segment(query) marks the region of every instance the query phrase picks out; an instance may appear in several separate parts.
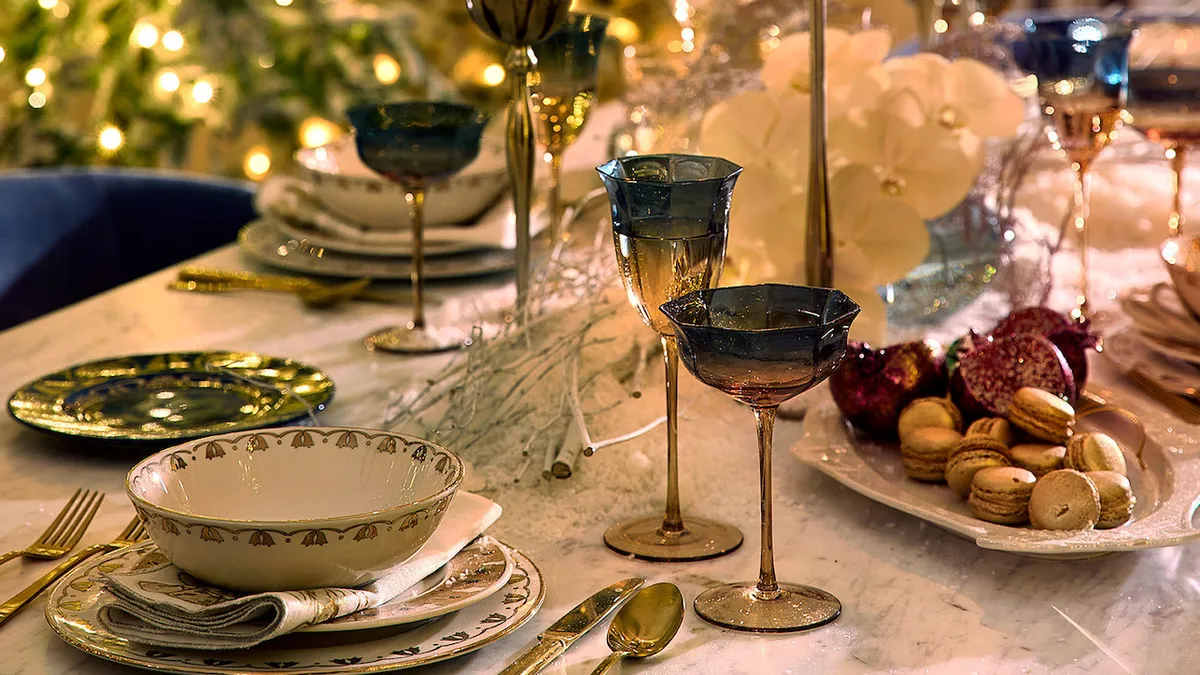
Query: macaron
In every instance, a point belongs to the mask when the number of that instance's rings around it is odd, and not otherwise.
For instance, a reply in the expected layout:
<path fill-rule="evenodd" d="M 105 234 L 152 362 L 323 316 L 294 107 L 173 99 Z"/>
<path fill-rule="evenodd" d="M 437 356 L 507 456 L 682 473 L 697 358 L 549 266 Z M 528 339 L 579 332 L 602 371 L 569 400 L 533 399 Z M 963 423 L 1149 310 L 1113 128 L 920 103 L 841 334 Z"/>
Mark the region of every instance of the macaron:
<path fill-rule="evenodd" d="M 1101 433 L 1083 433 L 1072 437 L 1066 445 L 1065 467 L 1083 472 L 1102 471 L 1113 471 L 1123 475 L 1127 475 L 1127 466 L 1122 452 L 1118 443 L 1108 435 Z"/>
<path fill-rule="evenodd" d="M 1013 442 L 1012 429 L 1008 420 L 1001 418 L 982 418 L 975 421 L 969 426 L 965 435 L 979 435 L 988 436 L 1010 447 Z"/>
<path fill-rule="evenodd" d="M 1033 489 L 1029 506 L 1030 521 L 1034 528 L 1050 530 L 1090 530 L 1097 524 L 1100 513 L 1100 496 L 1095 484 L 1083 473 L 1069 469 L 1062 469 L 1049 473 L 1037 481 Z"/>
<path fill-rule="evenodd" d="M 1103 529 L 1112 528 L 1125 524 L 1131 519 L 1136 500 L 1129 481 L 1125 475 L 1112 471 L 1096 471 L 1086 473 L 1096 487 L 1100 497 L 1100 513 L 1095 527 Z"/>
<path fill-rule="evenodd" d="M 898 434 L 901 439 L 916 429 L 932 427 L 950 429 L 961 432 L 963 423 L 962 416 L 957 407 L 946 398 L 934 397 L 927 397 L 914 400 L 903 409 L 898 420 Z"/>
<path fill-rule="evenodd" d="M 971 509 L 976 518 L 997 524 L 1016 525 L 1028 521 L 1030 500 L 1037 479 L 1030 471 L 1016 467 L 993 467 L 983 469 L 977 472 L 973 479 L 968 500 Z"/>
<path fill-rule="evenodd" d="M 1031 387 L 1023 387 L 1014 394 L 1009 405 L 1007 415 L 1011 423 L 1035 438 L 1059 444 L 1065 443 L 1072 433 L 1075 422 L 1075 412 L 1072 406 L 1056 395 L 1043 390 Z"/>
<path fill-rule="evenodd" d="M 1012 446 L 1009 452 L 1011 461 L 1014 466 L 1020 467 L 1029 471 L 1039 478 L 1052 471 L 1064 468 L 1064 459 L 1067 451 L 1065 447 L 1058 445 L 1037 443 L 1035 444 L 1020 444 Z"/>
<path fill-rule="evenodd" d="M 951 453 L 957 446 L 963 435 L 952 429 L 927 427 L 913 430 L 902 439 L 900 448 L 903 466 L 908 476 L 920 481 L 940 482 L 944 481 L 947 461 Z"/>
<path fill-rule="evenodd" d="M 988 436 L 975 435 L 964 437 L 955 448 L 947 463 L 945 479 L 955 493 L 964 499 L 969 496 L 972 482 L 976 473 L 984 468 L 1009 466 L 1011 463 L 1007 457 L 1008 448 L 998 441 Z"/>

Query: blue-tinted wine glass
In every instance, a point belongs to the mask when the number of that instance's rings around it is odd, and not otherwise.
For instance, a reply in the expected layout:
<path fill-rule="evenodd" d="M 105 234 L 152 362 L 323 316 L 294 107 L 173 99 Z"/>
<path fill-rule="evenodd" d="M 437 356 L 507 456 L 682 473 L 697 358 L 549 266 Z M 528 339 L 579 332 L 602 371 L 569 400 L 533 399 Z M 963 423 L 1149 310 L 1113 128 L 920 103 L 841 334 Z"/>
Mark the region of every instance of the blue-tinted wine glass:
<path fill-rule="evenodd" d="M 604 542 L 616 551 L 647 560 L 666 561 L 702 560 L 733 551 L 742 544 L 742 534 L 732 525 L 694 517 L 682 518 L 678 488 L 677 408 L 678 348 L 670 324 L 658 309 L 662 303 L 692 291 L 716 286 L 723 268 L 732 192 L 742 167 L 721 158 L 688 155 L 647 155 L 613 160 L 597 168 L 610 198 L 615 254 L 628 299 L 645 324 L 657 331 L 664 351 L 666 380 L 668 489 L 665 516 L 645 517 L 615 525 L 605 531 Z"/>
<path fill-rule="evenodd" d="M 413 320 L 405 327 L 391 327 L 376 332 L 366 338 L 367 348 L 406 353 L 426 353 L 456 348 L 462 344 L 465 336 L 454 329 L 431 330 L 426 327 L 423 300 L 423 237 L 425 192 L 429 185 L 461 171 L 478 155 L 483 130 L 488 120 L 488 115 L 471 106 L 443 102 L 415 101 L 402 103 L 363 105 L 349 109 L 346 113 L 354 129 L 357 151 L 365 165 L 404 188 L 410 212 L 413 246 L 411 280 L 412 286 Z"/>
<path fill-rule="evenodd" d="M 762 526 L 759 579 L 755 582 L 728 584 L 709 589 L 697 597 L 693 605 L 698 615 L 711 623 L 738 630 L 761 632 L 787 632 L 820 626 L 837 618 L 842 606 L 835 596 L 814 587 L 777 582 L 774 565 L 772 524 L 771 459 L 774 422 L 779 405 L 825 380 L 840 364 L 845 354 L 849 328 L 861 308 L 839 290 L 811 287 L 769 284 L 696 291 L 661 305 L 661 311 L 673 326 L 683 363 L 696 378 L 751 407 L 756 419 L 759 447 Z"/>
<path fill-rule="evenodd" d="M 1052 143 L 1065 154 L 1075 172 L 1074 215 L 1072 222 L 1077 233 L 1081 260 L 1081 281 L 1073 316 L 1083 319 L 1092 313 L 1088 301 L 1088 243 L 1086 225 L 1088 212 L 1090 167 L 1096 158 L 1113 140 L 1122 123 L 1129 45 L 1134 29 L 1127 19 L 1086 15 L 1047 14 L 1028 17 L 1022 20 L 1023 33 L 1013 46 L 1014 59 L 1019 66 L 1036 76 L 1040 102 Z"/>
<path fill-rule="evenodd" d="M 544 156 L 550 171 L 548 202 L 551 235 L 555 241 L 562 235 L 561 169 L 564 151 L 576 141 L 583 129 L 594 99 L 600 54 L 608 22 L 607 18 L 587 13 L 571 13 L 558 31 L 532 47 L 538 68 L 529 75 L 531 110 L 545 151 Z"/>
<path fill-rule="evenodd" d="M 1192 146 L 1200 141 L 1200 17 L 1193 16 L 1148 15 L 1137 20 L 1139 26 L 1131 44 L 1126 99 L 1127 112 L 1132 125 L 1153 141 L 1162 145 L 1170 162 L 1174 177 L 1172 211 L 1168 221 L 1169 237 L 1179 235 L 1185 219 L 1182 203 L 1183 175 Z"/>

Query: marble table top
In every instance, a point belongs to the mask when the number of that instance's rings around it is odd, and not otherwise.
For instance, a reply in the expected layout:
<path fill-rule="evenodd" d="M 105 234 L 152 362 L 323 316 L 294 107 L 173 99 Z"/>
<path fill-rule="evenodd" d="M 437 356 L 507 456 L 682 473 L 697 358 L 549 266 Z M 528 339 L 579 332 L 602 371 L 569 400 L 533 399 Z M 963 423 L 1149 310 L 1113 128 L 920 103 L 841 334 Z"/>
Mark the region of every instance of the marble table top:
<path fill-rule="evenodd" d="M 1062 675 L 1124 673 L 1184 674 L 1200 672 L 1200 543 L 1074 562 L 1041 562 L 990 551 L 869 500 L 798 464 L 786 452 L 802 436 L 803 424 L 782 419 L 776 431 L 775 534 L 779 578 L 822 587 L 840 597 L 846 610 L 836 623 L 807 633 L 773 636 L 744 635 L 708 625 L 689 611 L 679 636 L 660 657 L 624 664 L 625 672 L 751 674 L 775 673 L 882 674 L 1052 673 Z M 549 590 L 541 613 L 512 636 L 481 651 L 425 670 L 430 673 L 492 673 L 534 642 L 537 633 L 592 591 L 629 575 L 677 583 L 688 601 L 715 583 L 754 578 L 758 561 L 757 461 L 751 416 L 744 408 L 684 376 L 681 399 L 697 406 L 681 429 L 684 509 L 732 521 L 748 536 L 743 549 L 717 560 L 686 564 L 650 564 L 617 556 L 602 545 L 601 534 L 612 519 L 660 510 L 664 452 L 644 455 L 645 477 L 632 478 L 611 469 L 627 459 L 619 448 L 589 459 L 569 488 L 552 485 L 493 486 L 486 494 L 503 504 L 541 500 L 536 519 L 519 509 L 494 527 L 493 533 L 528 553 L 545 573 Z M 391 390 L 436 371 L 443 357 L 409 359 L 365 352 L 357 340 L 374 327 L 405 319 L 405 310 L 361 303 L 324 313 L 308 312 L 289 299 L 260 293 L 230 297 L 172 293 L 164 289 L 174 270 L 166 270 L 0 335 L 0 391 L 6 392 L 47 371 L 92 358 L 149 351 L 218 348 L 245 349 L 297 358 L 323 367 L 338 384 L 337 397 L 321 420 L 332 425 L 377 426 Z M 0 551 L 16 548 L 33 539 L 77 485 L 106 489 L 110 495 L 88 539 L 108 540 L 131 515 L 121 480 L 136 456 L 96 446 L 66 442 L 26 429 L 5 415 L 0 418 Z M 133 671 L 88 656 L 55 639 L 36 604 L 0 629 L 0 675 L 112 675 Z M 562 500 L 629 493 L 629 482 L 647 486 L 643 499 L 622 498 L 591 520 L 563 522 L 553 507 Z M 545 672 L 555 675 L 588 673 L 607 652 L 601 629 L 580 640 Z M 0 597 L 7 597 L 41 574 L 48 564 L 16 561 L 0 567 Z M 1092 390 L 1133 397 L 1114 373 L 1098 360 Z M 201 257 L 197 263 L 225 268 L 253 268 L 230 246 Z M 436 285 L 434 297 L 461 291 Z"/>

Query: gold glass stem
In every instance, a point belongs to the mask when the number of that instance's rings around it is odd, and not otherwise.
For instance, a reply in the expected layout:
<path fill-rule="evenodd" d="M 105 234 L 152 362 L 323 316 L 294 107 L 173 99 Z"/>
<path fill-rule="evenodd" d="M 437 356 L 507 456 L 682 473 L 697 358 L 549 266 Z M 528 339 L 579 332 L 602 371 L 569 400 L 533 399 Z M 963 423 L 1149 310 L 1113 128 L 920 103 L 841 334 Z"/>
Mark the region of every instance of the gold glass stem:
<path fill-rule="evenodd" d="M 667 471 L 668 475 L 666 507 L 666 513 L 661 528 L 663 532 L 676 534 L 685 532 L 681 514 L 678 478 L 677 412 L 678 404 L 678 345 L 674 336 L 660 335 L 660 339 L 664 351 L 667 422 L 667 446 L 668 452 Z"/>
<path fill-rule="evenodd" d="M 757 585 L 757 598 L 764 600 L 771 600 L 781 595 L 774 568 L 773 551 L 772 480 L 771 473 L 773 430 L 778 406 L 754 407 L 760 455 L 760 487 L 761 521 L 762 528 L 761 541 L 760 573 Z"/>
<path fill-rule="evenodd" d="M 535 149 L 528 75 L 533 66 L 529 46 L 519 46 L 511 48 L 506 61 L 507 78 L 511 84 L 511 97 L 509 103 L 507 119 L 507 164 L 512 187 L 513 205 L 515 216 L 517 268 L 516 272 L 517 306 L 516 314 L 518 322 L 524 321 L 532 273 L 531 264 L 531 237 L 530 216 L 532 201 Z"/>
<path fill-rule="evenodd" d="M 405 197 L 410 209 L 410 221 L 412 233 L 412 244 L 413 252 L 410 276 L 412 289 L 413 316 L 410 327 L 415 330 L 425 329 L 425 321 L 423 303 L 423 227 L 425 192 L 423 185 L 419 184 L 411 184 Z"/>
<path fill-rule="evenodd" d="M 567 234 L 562 231 L 563 214 L 561 196 L 561 177 L 563 161 L 561 152 L 547 151 L 549 171 L 548 200 L 548 207 L 550 222 L 551 241 L 555 242 L 566 238 Z"/>
<path fill-rule="evenodd" d="M 826 138 L 825 35 L 826 9 L 825 0 L 811 0 L 810 83 L 812 95 L 810 125 L 810 140 L 811 148 L 808 190 L 808 205 L 805 241 L 805 265 L 806 283 L 813 286 L 833 287 L 833 260 L 832 239 L 829 210 Z"/>
<path fill-rule="evenodd" d="M 1180 235 L 1185 219 L 1182 203 L 1183 175 L 1187 162 L 1190 146 L 1181 144 L 1172 148 L 1171 165 L 1173 173 L 1173 192 L 1172 213 L 1168 221 L 1169 231 L 1169 236 L 1174 237 Z"/>
<path fill-rule="evenodd" d="M 1072 313 L 1073 318 L 1079 320 L 1090 317 L 1091 309 L 1088 302 L 1089 286 L 1089 240 L 1086 226 L 1089 213 L 1090 185 L 1089 166 L 1087 162 L 1077 161 L 1072 166 L 1076 174 L 1073 202 L 1074 217 L 1073 224 L 1076 231 L 1081 264 L 1079 290 L 1076 300 L 1076 307 Z"/>

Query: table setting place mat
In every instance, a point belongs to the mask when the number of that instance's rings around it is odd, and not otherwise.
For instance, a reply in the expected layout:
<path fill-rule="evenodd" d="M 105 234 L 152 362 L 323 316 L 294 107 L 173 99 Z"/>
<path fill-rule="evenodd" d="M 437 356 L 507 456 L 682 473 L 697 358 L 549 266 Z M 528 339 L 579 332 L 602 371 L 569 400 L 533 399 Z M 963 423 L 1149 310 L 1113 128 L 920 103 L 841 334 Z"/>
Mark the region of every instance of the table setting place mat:
<path fill-rule="evenodd" d="M 138 643 L 166 647 L 220 650 L 244 649 L 313 624 L 321 623 L 384 604 L 431 575 L 487 530 L 502 515 L 500 505 L 472 493 L 458 492 L 441 525 L 418 552 L 371 583 L 356 589 L 334 588 L 243 594 L 206 585 L 171 564 L 159 551 L 149 554 L 137 565 L 120 573 L 102 573 L 109 592 L 103 596 L 97 616 L 104 628 L 121 637 Z"/>

